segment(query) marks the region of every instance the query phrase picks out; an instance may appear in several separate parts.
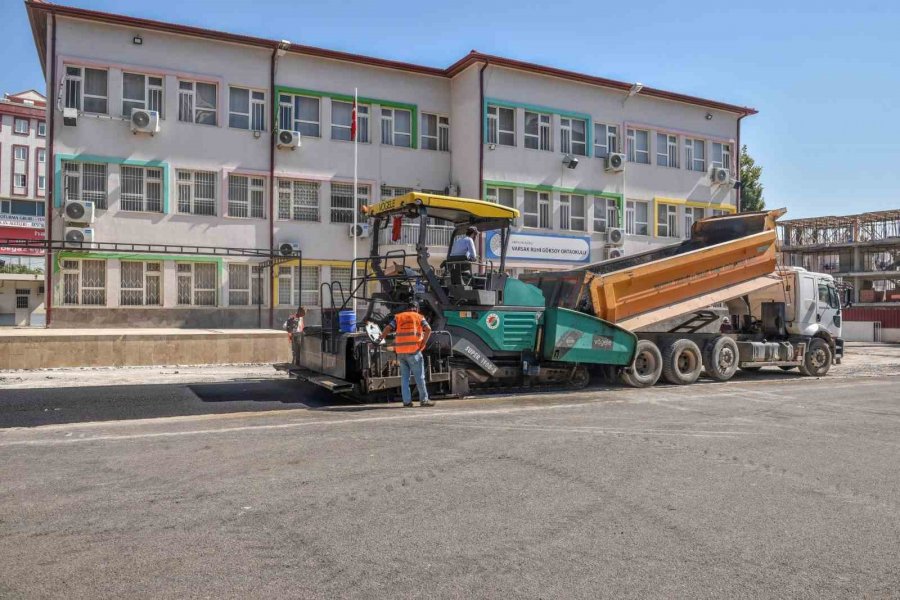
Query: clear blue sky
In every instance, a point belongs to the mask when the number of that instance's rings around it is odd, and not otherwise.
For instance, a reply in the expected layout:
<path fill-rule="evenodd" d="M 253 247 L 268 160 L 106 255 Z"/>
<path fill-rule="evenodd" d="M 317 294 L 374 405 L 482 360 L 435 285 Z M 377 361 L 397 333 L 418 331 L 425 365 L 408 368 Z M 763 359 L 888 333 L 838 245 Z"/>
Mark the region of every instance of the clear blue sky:
<path fill-rule="evenodd" d="M 713 2 L 706 0 L 607 1 L 465 0 L 438 3 L 398 1 L 385 3 L 362 0 L 331 1 L 259 0 L 239 2 L 228 0 L 157 0 L 153 2 L 125 0 L 75 0 L 73 5 L 319 46 L 440 67 L 447 66 L 473 48 L 486 52 L 753 107 L 761 113 L 743 121 L 743 140 L 763 169 L 767 206 L 787 206 L 792 217 L 858 212 L 900 207 L 900 2 L 861 0 Z M 24 7 L 20 0 L 0 0 L 0 36 L 5 46 L 0 65 L 0 91 L 44 87 Z"/>

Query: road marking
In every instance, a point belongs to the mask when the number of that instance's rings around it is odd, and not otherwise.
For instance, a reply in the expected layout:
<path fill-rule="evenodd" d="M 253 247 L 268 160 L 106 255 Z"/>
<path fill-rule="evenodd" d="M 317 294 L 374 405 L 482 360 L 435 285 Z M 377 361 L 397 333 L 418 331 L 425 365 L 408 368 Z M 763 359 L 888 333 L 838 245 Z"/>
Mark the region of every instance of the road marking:
<path fill-rule="evenodd" d="M 633 430 L 629 429 L 617 429 L 587 426 L 577 426 L 573 427 L 538 425 L 486 425 L 470 423 L 439 423 L 438 426 L 480 429 L 557 432 L 605 434 L 612 435 L 638 435 L 702 437 L 729 437 L 745 435 L 766 435 L 758 432 L 730 431 L 680 430 L 642 429 Z"/>
<path fill-rule="evenodd" d="M 167 431 L 126 434 L 88 435 L 81 431 L 78 437 L 8 440 L 0 441 L 0 447 L 65 445 L 87 442 L 132 440 L 256 431 L 388 421 L 408 421 L 452 417 L 493 415 L 590 407 L 602 403 L 622 403 L 635 400 L 630 398 L 611 399 L 605 392 L 603 396 L 583 402 L 544 404 L 533 406 L 514 406 L 457 410 L 424 409 L 413 414 L 408 413 L 379 416 L 338 419 L 305 420 L 301 422 L 266 424 L 178 431 Z M 0 431 L 0 435 L 6 437 L 18 434 L 48 433 L 54 431 L 78 430 L 87 426 L 91 428 L 165 424 L 178 422 L 253 416 L 263 418 L 274 413 L 297 415 L 298 410 L 285 410 L 221 415 L 206 415 L 152 419 L 63 424 L 30 428 L 14 428 Z M 692 389 L 674 387 L 664 390 L 671 393 L 667 401 L 674 402 L 697 398 L 696 393 Z M 703 397 L 708 400 L 720 397 L 734 397 L 755 392 L 734 384 L 726 390 Z M 856 382 L 843 385 L 824 382 L 831 389 L 854 388 L 881 385 L 893 385 L 888 381 Z M 637 402 L 652 402 L 652 398 L 647 398 L 644 390 L 632 389 L 614 390 L 618 395 L 637 396 Z M 314 414 L 343 412 L 337 409 L 300 413 L 307 416 Z M 574 397 L 583 397 L 594 392 L 576 392 Z M 519 396 L 524 399 L 540 398 L 540 395 Z M 508 400 L 510 395 L 496 400 Z M 391 413 L 395 409 L 383 408 Z M 459 404 L 467 401 L 450 401 Z"/>

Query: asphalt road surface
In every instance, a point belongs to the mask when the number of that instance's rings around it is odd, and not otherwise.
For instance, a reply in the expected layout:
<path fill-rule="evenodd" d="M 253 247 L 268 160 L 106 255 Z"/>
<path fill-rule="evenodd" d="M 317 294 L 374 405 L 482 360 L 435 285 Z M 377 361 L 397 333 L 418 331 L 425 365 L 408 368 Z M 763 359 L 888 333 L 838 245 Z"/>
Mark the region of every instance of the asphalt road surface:
<path fill-rule="evenodd" d="M 406 598 L 884 598 L 900 596 L 900 377 L 806 378 L 780 376 L 646 390 L 594 389 L 577 393 L 440 402 L 436 408 L 405 410 L 395 406 L 330 405 L 282 380 L 217 384 L 2 391 L 0 397 L 0 534 L 0 598 Z"/>

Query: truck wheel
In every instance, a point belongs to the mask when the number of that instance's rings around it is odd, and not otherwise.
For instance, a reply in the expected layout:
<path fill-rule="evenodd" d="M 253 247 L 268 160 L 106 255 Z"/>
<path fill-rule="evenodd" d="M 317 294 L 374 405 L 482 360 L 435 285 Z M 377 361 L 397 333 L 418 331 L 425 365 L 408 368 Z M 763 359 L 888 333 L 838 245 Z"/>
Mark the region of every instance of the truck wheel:
<path fill-rule="evenodd" d="M 736 342 L 731 338 L 727 336 L 719 336 L 708 343 L 705 349 L 704 358 L 704 367 L 707 376 L 717 381 L 726 381 L 732 378 L 737 370 L 739 361 L 739 351 Z"/>
<path fill-rule="evenodd" d="M 639 340 L 636 347 L 635 357 L 630 369 L 623 370 L 621 376 L 623 383 L 631 387 L 640 388 L 652 386 L 657 382 L 662 371 L 662 356 L 659 349 L 651 340 Z"/>
<path fill-rule="evenodd" d="M 813 338 L 808 345 L 806 354 L 802 362 L 799 366 L 799 370 L 802 375 L 819 377 L 825 375 L 829 371 L 832 360 L 832 352 L 827 342 L 820 338 Z"/>
<path fill-rule="evenodd" d="M 691 339 L 678 339 L 667 347 L 663 355 L 663 377 L 667 382 L 678 385 L 684 385 L 694 383 L 699 377 L 703 366 L 700 349 Z"/>
<path fill-rule="evenodd" d="M 590 382 L 590 374 L 587 368 L 583 365 L 578 365 L 573 372 L 571 378 L 566 382 L 569 389 L 584 389 Z"/>

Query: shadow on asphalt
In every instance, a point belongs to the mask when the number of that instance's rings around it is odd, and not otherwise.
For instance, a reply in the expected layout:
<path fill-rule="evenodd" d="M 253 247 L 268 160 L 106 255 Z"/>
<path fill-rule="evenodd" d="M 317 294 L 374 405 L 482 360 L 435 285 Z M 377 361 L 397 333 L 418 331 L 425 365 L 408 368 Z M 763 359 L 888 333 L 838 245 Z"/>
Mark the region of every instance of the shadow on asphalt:
<path fill-rule="evenodd" d="M 352 412 L 392 409 L 396 404 L 387 402 L 364 404 L 354 399 L 333 395 L 329 391 L 310 384 L 290 379 L 245 379 L 218 383 L 187 384 L 119 385 L 59 388 L 0 390 L 0 428 L 15 427 L 30 427 L 54 424 L 245 412 L 260 412 L 289 409 Z M 796 370 L 786 372 L 776 369 L 765 369 L 756 373 L 738 372 L 732 381 L 742 383 L 758 381 L 793 381 L 803 379 Z M 618 389 L 629 389 L 621 385 L 604 383 L 597 377 L 586 390 L 614 392 Z M 478 397 L 516 395 L 522 391 L 495 390 L 476 392 Z M 707 379 L 701 379 L 696 385 L 717 383 Z M 566 390 L 543 390 L 547 393 L 562 392 Z M 532 393 L 542 393 L 536 388 Z"/>

